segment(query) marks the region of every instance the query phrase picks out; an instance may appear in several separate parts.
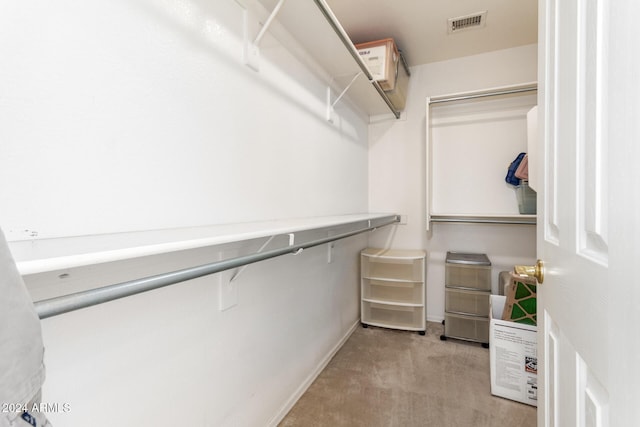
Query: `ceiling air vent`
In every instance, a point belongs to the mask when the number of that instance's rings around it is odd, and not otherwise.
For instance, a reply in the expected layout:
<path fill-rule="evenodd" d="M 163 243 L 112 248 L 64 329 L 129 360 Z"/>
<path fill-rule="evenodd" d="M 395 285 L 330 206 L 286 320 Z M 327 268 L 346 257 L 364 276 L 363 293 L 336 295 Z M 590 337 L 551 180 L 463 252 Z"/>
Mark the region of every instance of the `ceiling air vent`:
<path fill-rule="evenodd" d="M 459 32 L 464 30 L 481 28 L 485 26 L 486 22 L 486 17 L 487 11 L 482 11 L 474 14 L 448 19 L 448 34 Z"/>

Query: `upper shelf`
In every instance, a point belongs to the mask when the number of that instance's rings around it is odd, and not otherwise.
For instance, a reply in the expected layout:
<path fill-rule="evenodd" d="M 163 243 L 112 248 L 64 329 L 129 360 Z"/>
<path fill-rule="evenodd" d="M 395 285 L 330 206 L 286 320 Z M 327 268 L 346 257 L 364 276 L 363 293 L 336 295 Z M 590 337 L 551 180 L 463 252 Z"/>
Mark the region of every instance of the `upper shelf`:
<path fill-rule="evenodd" d="M 8 243 L 21 275 L 26 275 L 148 256 L 225 244 L 259 238 L 316 230 L 355 229 L 365 227 L 378 227 L 390 221 L 397 221 L 396 215 L 371 213 L 255 222 L 229 224 L 108 234 L 14 241 Z"/>
<path fill-rule="evenodd" d="M 324 0 L 288 0 L 283 3 L 277 13 L 276 19 L 314 60 L 324 69 L 333 80 L 332 86 L 339 90 L 345 90 L 357 73 L 363 73 L 354 82 L 348 90 L 347 96 L 357 107 L 370 116 L 380 115 L 392 113 L 396 118 L 400 118 L 400 113 L 391 103 L 389 99 L 377 82 L 373 81 L 370 73 L 359 55 L 357 50 L 327 4 Z M 278 4 L 279 0 L 257 0 L 269 11 L 273 11 Z M 340 94 L 334 94 L 333 99 Z"/>

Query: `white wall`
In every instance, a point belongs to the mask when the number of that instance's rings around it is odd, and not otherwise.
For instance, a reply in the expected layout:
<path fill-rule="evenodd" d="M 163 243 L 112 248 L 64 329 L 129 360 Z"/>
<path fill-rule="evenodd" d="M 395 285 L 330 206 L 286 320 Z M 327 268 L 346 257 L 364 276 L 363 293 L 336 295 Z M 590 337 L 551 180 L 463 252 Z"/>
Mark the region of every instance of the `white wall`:
<path fill-rule="evenodd" d="M 240 426 L 275 425 L 328 361 L 329 357 L 359 324 L 358 253 L 366 244 L 366 235 L 336 242 L 333 250 L 334 262 L 328 265 L 326 245 L 305 250 L 298 255 L 287 255 L 248 266 L 234 283 L 238 290 L 238 305 L 224 311 L 219 310 L 219 285 L 229 280 L 234 271 L 225 272 L 47 319 L 43 323 L 47 377 L 43 390 L 43 402 L 69 406 L 69 412 L 58 411 L 48 414 L 55 426 L 134 426 L 145 425 Z M 28 287 L 37 295 L 79 286 L 92 287 L 115 283 L 253 252 L 261 245 L 262 240 L 128 260 L 121 262 L 64 270 L 68 277 L 58 280 L 59 271 L 26 276 Z M 306 233 L 301 240 L 324 238 L 322 233 Z M 276 239 L 274 247 L 284 244 Z"/>
<path fill-rule="evenodd" d="M 532 82 L 537 80 L 537 44 L 420 66 L 412 67 L 406 110 L 399 121 L 381 120 L 370 125 L 369 148 L 369 210 L 374 211 L 393 211 L 407 216 L 407 224 L 398 227 L 396 232 L 390 236 L 377 235 L 369 240 L 370 246 L 389 246 L 399 249 L 424 249 L 428 252 L 427 273 L 427 319 L 440 322 L 444 317 L 444 261 L 447 250 L 454 250 L 487 253 L 493 265 L 494 290 L 497 290 L 497 278 L 499 271 L 509 269 L 516 263 L 530 262 L 535 259 L 535 227 L 531 226 L 433 224 L 433 231 L 427 235 L 425 224 L 426 179 L 425 174 L 425 119 L 426 97 Z"/>
<path fill-rule="evenodd" d="M 325 122 L 325 84 L 306 71 L 268 34 L 263 41 L 261 70 L 258 74 L 242 64 L 242 9 L 235 1 L 171 0 L 118 0 L 111 2 L 34 2 L 6 4 L 1 15 L 0 124 L 2 151 L 0 158 L 0 194 L 4 195 L 0 221 L 9 240 L 17 240 L 37 232 L 39 238 L 281 218 L 328 215 L 367 211 L 366 125 L 343 105 L 336 109 L 342 115 L 332 127 Z"/>
<path fill-rule="evenodd" d="M 268 35 L 263 42 L 260 73 L 242 64 L 242 9 L 235 1 L 174 0 L 39 1 L 2 3 L 0 17 L 0 198 L 0 224 L 10 241 L 298 217 L 367 212 L 367 125 L 358 112 L 338 104 L 334 126 L 325 122 L 325 85 Z M 265 425 L 280 413 L 358 320 L 358 251 L 367 245 L 363 236 L 337 243 L 333 263 L 328 265 L 325 246 L 249 267 L 239 281 L 239 305 L 221 313 L 218 309 L 218 277 L 214 276 L 43 321 L 48 377 L 44 390 L 44 402 L 70 403 L 70 412 L 49 414 L 55 426 L 127 426 L 152 425 L 233 426 Z M 205 261 L 220 254 L 203 250 L 70 271 L 69 280 L 84 280 L 88 288 Z M 65 287 L 54 271 L 50 277 L 26 277 L 28 286 Z M 230 253 L 246 253 L 257 248 L 258 241 L 233 248 Z"/>

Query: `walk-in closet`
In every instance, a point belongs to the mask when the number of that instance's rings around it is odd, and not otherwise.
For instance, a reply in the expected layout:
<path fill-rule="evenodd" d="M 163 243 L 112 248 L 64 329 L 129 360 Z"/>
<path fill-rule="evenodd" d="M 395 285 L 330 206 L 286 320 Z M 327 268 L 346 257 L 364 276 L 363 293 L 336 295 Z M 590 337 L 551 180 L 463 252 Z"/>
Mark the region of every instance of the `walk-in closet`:
<path fill-rule="evenodd" d="M 34 0 L 2 3 L 0 17 L 0 426 L 110 427 L 157 426 L 523 426 L 619 425 L 638 418 L 636 381 L 630 381 L 640 340 L 628 340 L 638 298 L 633 271 L 639 225 L 635 167 L 639 93 L 630 76 L 638 67 L 637 56 L 621 54 L 637 46 L 638 30 L 626 20 L 640 12 L 634 1 L 475 0 L 439 1 L 329 0 Z"/>

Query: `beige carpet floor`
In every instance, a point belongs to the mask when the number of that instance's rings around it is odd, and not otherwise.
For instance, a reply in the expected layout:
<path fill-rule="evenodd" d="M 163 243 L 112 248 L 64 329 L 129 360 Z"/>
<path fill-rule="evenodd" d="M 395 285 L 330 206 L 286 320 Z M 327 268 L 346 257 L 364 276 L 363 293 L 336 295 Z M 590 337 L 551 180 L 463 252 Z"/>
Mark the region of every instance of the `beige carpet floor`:
<path fill-rule="evenodd" d="M 429 321 L 427 333 L 425 337 L 413 332 L 399 331 L 373 327 L 357 329 L 280 424 L 281 427 L 345 426 L 392 427 L 432 426 L 437 427 L 536 427 L 536 408 L 490 395 L 489 351 L 478 344 L 454 340 L 440 341 L 443 325 Z"/>

